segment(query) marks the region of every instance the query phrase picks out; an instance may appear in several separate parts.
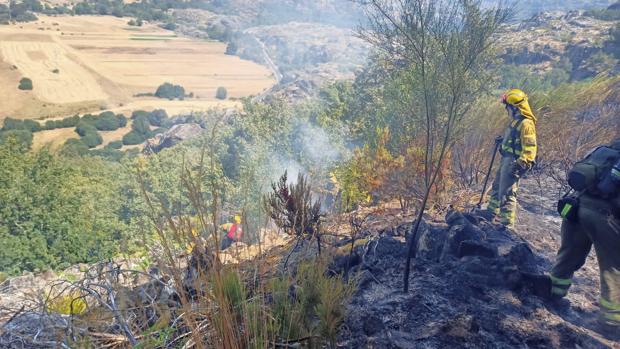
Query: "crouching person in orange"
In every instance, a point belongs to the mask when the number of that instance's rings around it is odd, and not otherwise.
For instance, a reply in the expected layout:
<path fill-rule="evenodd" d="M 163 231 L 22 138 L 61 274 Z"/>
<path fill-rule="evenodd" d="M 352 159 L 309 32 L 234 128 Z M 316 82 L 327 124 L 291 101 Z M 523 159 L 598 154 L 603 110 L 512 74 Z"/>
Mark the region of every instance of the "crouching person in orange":
<path fill-rule="evenodd" d="M 241 216 L 237 215 L 234 218 L 234 223 L 227 223 L 220 226 L 226 234 L 222 241 L 220 249 L 224 250 L 231 246 L 235 242 L 240 242 L 243 237 L 243 230 L 241 222 Z"/>

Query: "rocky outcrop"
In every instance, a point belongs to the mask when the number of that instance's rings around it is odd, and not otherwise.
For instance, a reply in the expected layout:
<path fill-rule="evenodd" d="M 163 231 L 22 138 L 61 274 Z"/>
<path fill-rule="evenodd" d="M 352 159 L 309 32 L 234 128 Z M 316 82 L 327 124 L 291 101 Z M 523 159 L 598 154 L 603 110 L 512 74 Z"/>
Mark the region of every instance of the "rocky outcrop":
<path fill-rule="evenodd" d="M 175 125 L 164 133 L 156 135 L 156 136 L 146 141 L 144 148 L 143 153 L 148 154 L 157 153 L 166 148 L 169 148 L 183 141 L 189 140 L 200 136 L 204 131 L 200 125 L 193 123 L 188 124 L 181 124 Z"/>
<path fill-rule="evenodd" d="M 503 52 L 501 56 L 506 64 L 526 65 L 533 72 L 545 73 L 559 66 L 566 70 L 566 62 L 570 63 L 568 73 L 573 81 L 591 77 L 608 70 L 615 64 L 610 57 L 607 62 L 601 62 L 600 54 L 608 52 L 603 45 L 609 38 L 609 33 L 615 22 L 600 20 L 585 16 L 583 11 L 557 12 L 543 12 L 510 27 L 506 32 L 501 34 L 501 39 L 499 43 Z"/>

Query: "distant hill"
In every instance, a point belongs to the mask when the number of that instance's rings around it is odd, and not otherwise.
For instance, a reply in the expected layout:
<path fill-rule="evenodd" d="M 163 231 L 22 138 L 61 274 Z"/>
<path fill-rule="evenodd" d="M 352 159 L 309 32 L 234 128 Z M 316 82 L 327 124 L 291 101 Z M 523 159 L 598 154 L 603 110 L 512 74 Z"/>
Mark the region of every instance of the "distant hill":
<path fill-rule="evenodd" d="M 508 3 L 514 4 L 517 10 L 516 18 L 521 19 L 528 18 L 544 11 L 560 11 L 583 10 L 598 8 L 605 8 L 617 2 L 616 0 L 516 0 L 508 1 Z M 499 2 L 496 0 L 483 0 L 484 5 L 494 5 Z"/>

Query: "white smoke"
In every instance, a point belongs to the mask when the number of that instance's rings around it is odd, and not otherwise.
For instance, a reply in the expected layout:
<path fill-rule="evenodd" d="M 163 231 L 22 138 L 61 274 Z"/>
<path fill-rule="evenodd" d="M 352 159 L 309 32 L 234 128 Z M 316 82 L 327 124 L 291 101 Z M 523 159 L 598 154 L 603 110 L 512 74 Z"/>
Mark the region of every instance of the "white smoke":
<path fill-rule="evenodd" d="M 299 124 L 297 132 L 298 143 L 301 148 L 302 156 L 304 156 L 315 164 L 322 166 L 328 166 L 339 160 L 343 157 L 341 152 L 331 140 L 326 131 L 322 128 L 311 124 L 307 122 L 304 122 Z"/>

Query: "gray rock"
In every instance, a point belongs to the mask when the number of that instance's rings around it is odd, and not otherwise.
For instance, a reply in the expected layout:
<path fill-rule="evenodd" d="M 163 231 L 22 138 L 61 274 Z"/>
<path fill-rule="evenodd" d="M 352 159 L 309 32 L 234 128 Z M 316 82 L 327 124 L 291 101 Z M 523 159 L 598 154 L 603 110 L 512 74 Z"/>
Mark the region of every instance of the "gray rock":
<path fill-rule="evenodd" d="M 189 140 L 198 137 L 203 134 L 204 130 L 201 126 L 195 123 L 188 124 L 183 124 L 175 125 L 171 128 L 162 134 L 159 134 L 152 138 L 146 141 L 143 152 L 147 154 L 157 153 L 166 148 L 169 148 L 183 141 Z"/>

